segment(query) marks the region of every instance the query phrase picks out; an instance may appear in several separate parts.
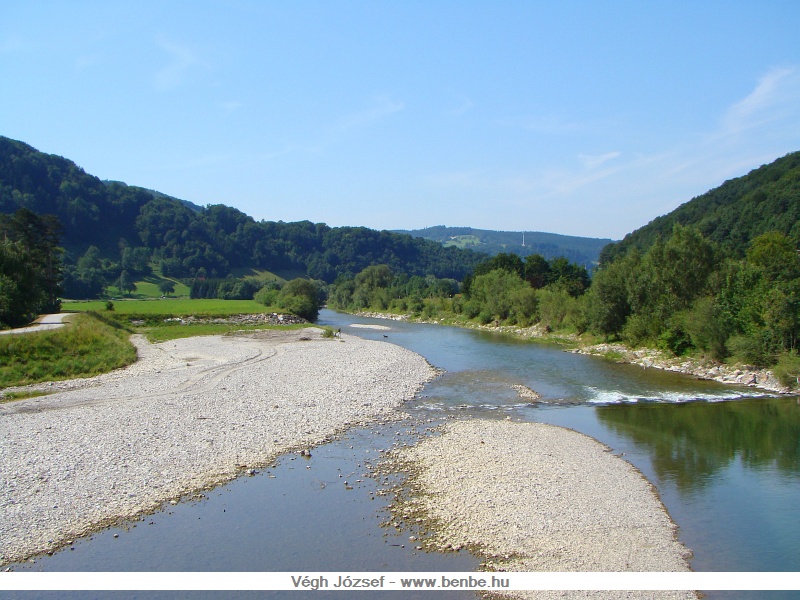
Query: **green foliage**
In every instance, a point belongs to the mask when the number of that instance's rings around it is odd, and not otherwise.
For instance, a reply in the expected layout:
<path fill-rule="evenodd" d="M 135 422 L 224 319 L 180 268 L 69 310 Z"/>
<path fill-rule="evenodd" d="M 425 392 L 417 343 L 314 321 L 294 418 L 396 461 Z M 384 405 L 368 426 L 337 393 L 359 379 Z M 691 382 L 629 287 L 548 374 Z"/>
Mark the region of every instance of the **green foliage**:
<path fill-rule="evenodd" d="M 523 303 L 536 304 L 529 301 L 530 296 L 526 296 L 522 291 L 531 289 L 519 274 L 499 268 L 478 276 L 472 281 L 470 299 L 481 307 L 479 318 L 484 322 L 486 316 L 491 316 L 491 320 L 517 322 L 523 318 L 528 318 L 532 315 L 524 315 Z"/>
<path fill-rule="evenodd" d="M 600 256 L 601 266 L 625 254 L 634 247 L 644 252 L 652 246 L 658 238 L 667 238 L 676 223 L 693 227 L 712 243 L 716 243 L 733 256 L 739 259 L 743 257 L 752 240 L 766 232 L 779 232 L 789 239 L 796 248 L 800 243 L 800 152 L 794 152 L 752 171 L 747 175 L 727 181 L 722 185 L 684 204 L 672 212 L 657 219 L 626 236 L 621 242 L 605 246 Z"/>
<path fill-rule="evenodd" d="M 586 299 L 582 297 L 573 297 L 565 285 L 558 283 L 542 288 L 538 293 L 538 312 L 541 323 L 551 330 L 567 329 L 579 332 L 585 331 L 587 327 L 586 304 Z"/>
<path fill-rule="evenodd" d="M 287 282 L 281 289 L 277 297 L 277 306 L 291 313 L 313 322 L 317 319 L 319 312 L 319 288 L 315 283 L 309 280 L 297 278 Z"/>
<path fill-rule="evenodd" d="M 642 257 L 636 249 L 606 265 L 595 274 L 587 304 L 591 329 L 606 336 L 620 334 L 630 344 L 654 344 L 677 355 L 697 351 L 718 361 L 730 357 L 734 361 L 759 366 L 774 365 L 778 355 L 795 350 L 800 332 L 800 260 L 794 243 L 783 233 L 768 232 L 754 238 L 742 258 L 719 259 L 720 253 L 699 231 L 676 223 L 669 238 L 656 240 Z"/>
<path fill-rule="evenodd" d="M 242 314 L 260 313 L 264 311 L 264 306 L 252 300 L 235 300 L 203 299 L 193 300 L 185 298 L 155 299 L 133 300 L 123 299 L 114 303 L 115 313 L 133 318 L 146 318 L 154 315 L 158 320 L 171 316 L 222 316 Z M 103 311 L 107 302 L 98 300 L 85 302 L 64 302 L 63 307 L 64 311 L 77 312 Z"/>
<path fill-rule="evenodd" d="M 635 249 L 624 257 L 607 265 L 594 274 L 590 291 L 587 300 L 587 308 L 589 327 L 596 332 L 603 335 L 607 338 L 617 336 L 621 333 L 632 310 L 629 283 L 634 281 L 631 276 L 640 269 L 641 257 Z"/>
<path fill-rule="evenodd" d="M 475 276 L 485 275 L 495 270 L 500 270 L 523 277 L 525 273 L 525 265 L 522 260 L 517 254 L 511 253 L 499 253 L 477 266 L 474 271 Z"/>
<path fill-rule="evenodd" d="M 255 294 L 253 298 L 256 302 L 265 306 L 276 306 L 278 295 L 281 285 L 276 281 L 272 280 L 268 280 Z"/>
<path fill-rule="evenodd" d="M 175 289 L 175 282 L 167 279 L 163 279 L 158 283 L 159 290 L 162 294 L 166 296 L 174 293 Z"/>
<path fill-rule="evenodd" d="M 680 327 L 689 337 L 689 343 L 684 350 L 688 349 L 692 346 L 717 361 L 722 361 L 727 357 L 728 351 L 726 343 L 733 330 L 731 322 L 726 319 L 718 303 L 711 297 L 701 297 L 694 302 L 691 309 L 679 314 L 675 319 L 680 323 Z M 682 353 L 672 350 L 677 354 Z"/>
<path fill-rule="evenodd" d="M 115 285 L 121 294 L 129 294 L 136 290 L 137 286 L 133 279 L 127 270 L 123 270 L 115 283 Z"/>
<path fill-rule="evenodd" d="M 40 217 L 26 208 L 21 208 L 12 215 L 0 215 L 0 327 L 25 324 L 41 313 L 60 311 L 59 284 L 61 277 L 61 249 L 58 244 L 60 226 L 56 219 L 51 216 Z"/>
<path fill-rule="evenodd" d="M 136 360 L 136 350 L 128 340 L 128 333 L 120 328 L 115 322 L 104 319 L 95 313 L 77 316 L 70 324 L 63 328 L 23 335 L 0 336 L 0 387 L 5 387 L 100 374 L 130 364 Z"/>
<path fill-rule="evenodd" d="M 524 274 L 525 278 L 534 289 L 540 289 L 552 281 L 551 276 L 551 267 L 543 255 L 539 254 L 532 254 L 525 257 Z"/>
<path fill-rule="evenodd" d="M 96 297 L 125 271 L 132 282 L 148 274 L 153 263 L 165 278 L 192 279 L 203 268 L 208 279 L 222 279 L 232 272 L 252 268 L 275 271 L 291 271 L 330 283 L 340 276 L 356 273 L 371 265 L 387 264 L 394 272 L 406 272 L 412 275 L 460 279 L 485 257 L 473 251 L 442 247 L 439 243 L 406 235 L 355 227 L 334 228 L 305 221 L 294 223 L 257 221 L 234 208 L 218 204 L 202 208 L 153 191 L 114 182 L 102 182 L 64 158 L 44 154 L 23 143 L 0 137 L 0 213 L 9 213 L 24 207 L 39 214 L 52 213 L 65 225 L 64 244 L 66 248 L 65 289 L 70 298 Z M 6 284 L 5 298 L 12 292 Z"/>
<path fill-rule="evenodd" d="M 795 351 L 782 353 L 779 357 L 777 362 L 773 369 L 775 375 L 783 385 L 793 389 L 800 389 L 800 355 Z"/>

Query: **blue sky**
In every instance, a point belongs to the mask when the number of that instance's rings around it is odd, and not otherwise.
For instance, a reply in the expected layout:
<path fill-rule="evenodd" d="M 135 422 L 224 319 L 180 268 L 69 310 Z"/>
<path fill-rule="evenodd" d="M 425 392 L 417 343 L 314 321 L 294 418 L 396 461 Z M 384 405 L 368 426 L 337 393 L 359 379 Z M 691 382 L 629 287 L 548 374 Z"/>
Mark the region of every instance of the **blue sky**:
<path fill-rule="evenodd" d="M 366 226 L 378 229 L 411 229 L 439 224 L 617 238 L 703 192 L 800 147 L 800 1 L 598 2 L 379 1 L 363 2 L 196 1 L 64 2 L 0 0 L 0 134 L 71 159 L 92 174 L 154 189 L 201 204 L 225 203 L 260 219 Z"/>

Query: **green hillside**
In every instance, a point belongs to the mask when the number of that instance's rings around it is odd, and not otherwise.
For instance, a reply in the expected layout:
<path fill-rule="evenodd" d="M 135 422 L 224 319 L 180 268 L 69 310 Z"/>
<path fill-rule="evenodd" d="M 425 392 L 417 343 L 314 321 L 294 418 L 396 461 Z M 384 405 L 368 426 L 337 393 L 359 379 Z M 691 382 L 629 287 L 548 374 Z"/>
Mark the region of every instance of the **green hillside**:
<path fill-rule="evenodd" d="M 601 266 L 593 278 L 588 306 L 592 329 L 609 337 L 620 337 L 631 345 L 651 344 L 678 354 L 697 352 L 709 357 L 763 366 L 772 364 L 785 385 L 796 385 L 800 374 L 800 252 L 800 152 L 795 152 L 729 181 L 626 236 L 620 243 L 607 246 L 601 254 Z"/>
<path fill-rule="evenodd" d="M 760 235 L 769 232 L 779 232 L 789 237 L 796 245 L 800 245 L 800 152 L 793 152 L 769 164 L 761 166 L 744 176 L 729 180 L 720 186 L 685 203 L 670 213 L 658 218 L 629 234 L 620 242 L 604 249 L 601 257 L 603 262 L 624 254 L 632 247 L 645 250 L 652 246 L 656 239 L 669 237 L 675 224 L 695 227 L 709 240 L 718 244 L 736 256 L 743 257 L 751 240 Z"/>
<path fill-rule="evenodd" d="M 372 264 L 388 264 L 393 270 L 411 275 L 463 278 L 484 256 L 480 254 L 409 236 L 359 227 L 331 228 L 324 224 L 305 221 L 293 223 L 258 221 L 231 206 L 217 204 L 201 207 L 163 194 L 118 182 L 104 182 L 86 172 L 68 159 L 39 151 L 21 142 L 0 136 L 0 214 L 10 215 L 23 208 L 39 215 L 54 214 L 62 226 L 60 240 L 66 251 L 64 258 L 64 293 L 69 297 L 96 297 L 104 288 L 117 282 L 123 289 L 128 281 L 141 281 L 156 269 L 164 278 L 188 281 L 198 276 L 221 279 L 248 270 L 301 274 L 330 283 L 340 275 L 356 273 Z"/>

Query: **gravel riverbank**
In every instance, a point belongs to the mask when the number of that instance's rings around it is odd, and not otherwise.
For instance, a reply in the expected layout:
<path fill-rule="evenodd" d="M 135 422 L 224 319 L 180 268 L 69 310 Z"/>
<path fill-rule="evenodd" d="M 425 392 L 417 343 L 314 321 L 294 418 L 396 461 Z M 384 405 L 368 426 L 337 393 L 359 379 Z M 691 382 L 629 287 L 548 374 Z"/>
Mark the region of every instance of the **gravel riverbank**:
<path fill-rule="evenodd" d="M 567 429 L 543 424 L 475 419 L 451 422 L 443 428 L 442 435 L 427 438 L 414 447 L 400 450 L 390 462 L 409 473 L 410 496 L 392 508 L 398 520 L 413 518 L 426 522 L 432 539 L 426 543 L 443 548 L 472 548 L 485 558 L 488 570 L 521 571 L 688 571 L 689 551 L 676 540 L 676 529 L 651 485 L 637 470 L 594 439 Z M 603 592 L 596 593 L 522 592 L 512 595 L 528 598 L 696 598 L 694 592 Z"/>
<path fill-rule="evenodd" d="M 260 468 L 288 450 L 312 446 L 351 426 L 384 416 L 413 396 L 437 372 L 420 356 L 394 345 L 351 337 L 322 339 L 318 330 L 268 331 L 240 336 L 187 338 L 153 345 L 134 335 L 140 361 L 125 369 L 93 378 L 30 386 L 56 393 L 0 405 L 0 565 L 68 545 L 70 541 L 105 525 L 157 509 L 166 501 L 228 480 L 247 470 Z"/>

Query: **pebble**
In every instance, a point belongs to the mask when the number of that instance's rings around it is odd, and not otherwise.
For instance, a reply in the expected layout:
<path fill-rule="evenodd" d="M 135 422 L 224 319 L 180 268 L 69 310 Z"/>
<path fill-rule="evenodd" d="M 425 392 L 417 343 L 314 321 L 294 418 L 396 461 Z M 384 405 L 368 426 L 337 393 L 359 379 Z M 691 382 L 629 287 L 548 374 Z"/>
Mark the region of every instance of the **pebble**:
<path fill-rule="evenodd" d="M 278 456 L 299 447 L 310 448 L 347 428 L 380 418 L 415 396 L 423 384 L 436 376 L 436 372 L 421 356 L 395 345 L 346 336 L 347 344 L 333 343 L 311 329 L 296 331 L 265 331 L 247 335 L 195 337 L 151 344 L 141 336 L 132 336 L 140 358 L 134 365 L 98 377 L 30 386 L 56 392 L 51 395 L 0 404 L 3 442 L 0 446 L 0 475 L 14 485 L 0 486 L 0 565 L 20 560 L 64 546 L 98 528 L 156 510 L 165 502 L 226 481 L 243 473 L 239 465 L 267 466 Z M 313 339 L 297 344 L 301 335 Z"/>
<path fill-rule="evenodd" d="M 473 419 L 450 422 L 441 435 L 424 438 L 418 445 L 404 450 L 399 465 L 412 473 L 409 481 L 410 501 L 441 526 L 433 533 L 435 546 L 457 551 L 465 547 L 477 548 L 488 570 L 528 572 L 599 571 L 689 571 L 688 558 L 691 554 L 676 538 L 676 528 L 648 481 L 631 464 L 607 451 L 607 446 L 574 431 L 545 424 Z M 697 597 L 692 591 L 653 592 L 648 598 L 683 600 Z M 559 592 L 507 592 L 515 598 L 560 598 Z M 587 592 L 579 598 L 631 598 L 625 592 Z"/>

